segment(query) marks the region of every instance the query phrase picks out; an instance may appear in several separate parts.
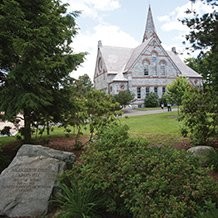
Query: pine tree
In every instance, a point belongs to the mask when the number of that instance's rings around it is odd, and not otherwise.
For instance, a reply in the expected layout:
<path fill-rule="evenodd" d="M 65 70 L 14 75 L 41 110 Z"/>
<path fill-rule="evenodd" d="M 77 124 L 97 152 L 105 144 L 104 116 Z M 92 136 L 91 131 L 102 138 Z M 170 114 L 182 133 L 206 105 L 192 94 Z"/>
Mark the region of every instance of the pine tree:
<path fill-rule="evenodd" d="M 71 47 L 72 39 L 77 32 L 77 28 L 75 19 L 78 14 L 77 12 L 67 13 L 67 4 L 61 4 L 59 0 L 36 0 L 32 1 L 22 0 L 4 0 L 0 2 L 0 69 L 1 73 L 0 88 L 0 111 L 4 111 L 6 119 L 11 119 L 19 113 L 22 113 L 24 118 L 24 140 L 28 143 L 31 139 L 31 125 L 34 121 L 35 114 L 46 114 L 48 106 L 55 110 L 57 99 L 63 90 L 69 79 L 69 73 L 76 69 L 79 64 L 83 62 L 84 57 L 84 53 L 74 54 Z"/>

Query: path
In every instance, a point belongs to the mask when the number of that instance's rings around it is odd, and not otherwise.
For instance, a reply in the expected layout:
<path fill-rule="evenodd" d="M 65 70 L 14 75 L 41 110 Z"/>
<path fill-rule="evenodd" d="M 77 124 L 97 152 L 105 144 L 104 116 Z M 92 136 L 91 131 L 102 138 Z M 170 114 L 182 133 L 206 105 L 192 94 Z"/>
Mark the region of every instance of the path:
<path fill-rule="evenodd" d="M 167 111 L 167 108 L 164 109 L 162 110 L 163 109 L 153 110 L 142 111 L 138 110 L 129 110 L 124 113 L 123 116 L 136 116 L 147 115 L 152 114 L 167 113 L 171 113 Z M 177 111 L 177 108 L 173 108 L 172 111 Z"/>

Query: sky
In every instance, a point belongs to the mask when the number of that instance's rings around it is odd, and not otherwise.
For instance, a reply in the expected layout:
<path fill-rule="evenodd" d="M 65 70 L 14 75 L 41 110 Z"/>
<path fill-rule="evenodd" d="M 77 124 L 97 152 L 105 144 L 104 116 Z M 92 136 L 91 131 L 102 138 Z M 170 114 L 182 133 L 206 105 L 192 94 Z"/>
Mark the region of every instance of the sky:
<path fill-rule="evenodd" d="M 162 42 L 162 46 L 167 50 L 171 50 L 172 47 L 176 47 L 177 51 L 182 55 L 179 56 L 183 59 L 188 57 L 185 46 L 182 42 L 185 40 L 185 36 L 190 30 L 178 20 L 188 16 L 184 13 L 188 9 L 194 9 L 196 12 L 201 14 L 212 10 L 210 6 L 204 5 L 200 0 L 196 0 L 196 4 L 191 4 L 190 0 L 62 0 L 63 3 L 69 3 L 68 10 L 69 12 L 78 10 L 82 13 L 75 19 L 78 27 L 78 33 L 74 39 L 72 46 L 75 53 L 82 52 L 87 52 L 86 59 L 84 63 L 75 71 L 71 73 L 72 77 L 76 78 L 87 73 L 92 81 L 93 80 L 97 53 L 97 45 L 99 40 L 101 40 L 103 45 L 115 46 L 133 48 L 137 46 L 142 42 L 142 38 L 144 33 L 147 15 L 149 4 L 151 8 L 157 34 Z"/>

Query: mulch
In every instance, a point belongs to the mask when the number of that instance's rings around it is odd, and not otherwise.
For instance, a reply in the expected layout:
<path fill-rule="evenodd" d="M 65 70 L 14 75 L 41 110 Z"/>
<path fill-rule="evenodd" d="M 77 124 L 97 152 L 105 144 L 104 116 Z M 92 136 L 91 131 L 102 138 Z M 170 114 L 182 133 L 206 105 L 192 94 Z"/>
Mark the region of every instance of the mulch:
<path fill-rule="evenodd" d="M 38 144 L 55 149 L 65 151 L 72 152 L 74 153 L 76 157 L 76 161 L 78 161 L 81 154 L 84 150 L 83 146 L 87 144 L 89 142 L 89 138 L 86 136 L 82 136 L 81 135 L 80 140 L 82 146 L 79 150 L 75 145 L 75 137 L 52 137 L 48 139 L 50 140 L 42 140 L 38 139 L 37 141 L 34 141 L 34 144 Z M 15 156 L 18 150 L 23 143 L 20 141 L 16 141 L 4 146 L 1 153 L 5 160 L 7 160 L 5 164 L 4 165 L 0 167 L 0 172 L 10 163 Z M 189 149 L 191 146 L 190 142 L 188 139 L 184 139 L 178 143 L 174 145 L 175 148 L 185 150 Z M 213 172 L 209 174 L 217 181 L 218 181 L 218 172 Z M 213 142 L 213 146 L 218 149 L 218 140 L 217 140 Z"/>

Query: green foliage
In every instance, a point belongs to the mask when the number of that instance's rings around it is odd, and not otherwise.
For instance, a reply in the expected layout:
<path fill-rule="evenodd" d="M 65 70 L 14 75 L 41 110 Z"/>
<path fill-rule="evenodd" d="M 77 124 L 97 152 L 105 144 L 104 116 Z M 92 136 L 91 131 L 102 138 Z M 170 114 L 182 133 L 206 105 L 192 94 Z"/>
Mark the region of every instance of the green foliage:
<path fill-rule="evenodd" d="M 218 119 L 217 110 L 217 106 L 215 103 L 213 94 L 208 90 L 202 90 L 192 89 L 192 91 L 186 93 L 182 105 L 180 120 L 182 120 L 185 126 L 188 130 L 190 134 L 193 144 L 207 144 L 210 138 L 210 137 L 215 136 L 217 135 Z"/>
<path fill-rule="evenodd" d="M 204 87 L 204 93 L 199 94 L 193 93 L 191 97 L 187 97 L 187 101 L 184 103 L 186 107 L 190 108 L 186 111 L 185 108 L 183 113 L 186 125 L 190 130 L 190 131 L 195 143 L 206 143 L 209 137 L 213 136 L 217 137 L 218 115 L 217 117 L 218 97 L 218 42 L 218 33 L 217 35 L 218 27 L 218 16 L 217 12 L 214 7 L 218 5 L 216 0 L 201 0 L 206 4 L 211 5 L 211 12 L 202 15 L 198 14 L 193 10 L 188 10 L 189 16 L 181 22 L 190 28 L 190 33 L 186 36 L 186 40 L 191 44 L 193 50 L 199 50 L 199 55 L 198 59 L 194 59 L 188 60 L 189 65 L 200 72 L 203 76 L 205 82 Z M 198 96 L 201 94 L 201 97 Z M 191 110 L 192 105 L 193 109 Z"/>
<path fill-rule="evenodd" d="M 159 104 L 158 95 L 155 93 L 152 92 L 148 94 L 145 99 L 144 102 L 145 107 L 157 107 Z"/>
<path fill-rule="evenodd" d="M 89 189 L 85 189 L 78 184 L 77 181 L 71 180 L 68 185 L 62 184 L 56 198 L 55 202 L 59 205 L 61 209 L 60 213 L 58 217 L 63 218 L 70 218 L 74 217 L 79 218 L 96 218 L 101 216 L 98 216 L 98 215 L 102 201 L 94 190 L 90 187 Z"/>
<path fill-rule="evenodd" d="M 218 209 L 213 209 L 215 210 L 211 210 L 205 213 L 200 214 L 197 218 L 217 218 L 218 216 Z"/>
<path fill-rule="evenodd" d="M 117 94 L 113 96 L 114 101 L 118 102 L 121 106 L 125 107 L 126 105 L 130 104 L 130 103 L 134 98 L 134 94 L 127 90 L 123 91 L 121 91 Z"/>
<path fill-rule="evenodd" d="M 168 101 L 169 102 L 166 94 L 164 94 L 159 100 L 160 104 L 163 103 L 165 107 L 166 106 L 167 106 Z"/>
<path fill-rule="evenodd" d="M 211 12 L 203 14 L 199 14 L 195 12 L 195 11 L 191 9 L 187 10 L 188 15 L 189 14 L 188 18 L 186 18 L 181 22 L 190 28 L 190 34 L 186 35 L 186 39 L 191 45 L 194 50 L 199 50 L 199 57 L 207 58 L 202 62 L 206 62 L 206 66 L 203 66 L 203 68 L 206 68 L 204 73 L 201 75 L 205 75 L 210 82 L 210 86 L 213 86 L 214 90 L 218 91 L 218 61 L 217 63 L 218 55 L 218 33 L 217 35 L 218 27 L 218 17 L 217 12 L 214 7 L 218 5 L 216 0 L 201 0 L 211 6 Z M 201 72 L 202 70 L 198 71 Z"/>
<path fill-rule="evenodd" d="M 210 179 L 204 169 L 199 166 L 198 160 L 185 152 L 166 147 L 148 147 L 146 142 L 138 139 L 134 140 L 128 137 L 128 127 L 115 125 L 104 129 L 98 136 L 95 143 L 91 144 L 87 151 L 81 158 L 81 163 L 75 167 L 72 175 L 76 175 L 78 183 L 84 188 L 88 186 L 100 193 L 99 198 L 105 197 L 105 207 L 110 211 L 125 215 L 130 214 L 134 217 L 144 218 L 149 217 L 195 217 L 200 213 L 215 208 L 217 200 L 218 189 L 217 184 Z"/>
<path fill-rule="evenodd" d="M 68 125 L 76 127 L 78 130 L 77 134 L 80 135 L 82 126 L 87 125 L 90 131 L 90 140 L 94 133 L 100 130 L 106 125 L 111 122 L 117 120 L 117 116 L 120 112 L 119 110 L 118 103 L 114 103 L 111 96 L 101 91 L 94 89 L 88 76 L 86 75 L 82 77 L 81 76 L 78 80 L 74 80 L 71 89 L 71 96 L 70 100 L 74 106 L 70 109 L 64 114 L 65 118 L 63 119 L 65 120 L 64 125 L 66 126 Z"/>
<path fill-rule="evenodd" d="M 217 150 L 215 151 L 210 151 L 207 156 L 206 161 L 206 165 L 212 167 L 214 171 L 218 172 L 218 152 Z"/>
<path fill-rule="evenodd" d="M 170 102 L 174 103 L 179 106 L 180 105 L 181 105 L 183 97 L 186 91 L 188 91 L 191 85 L 185 77 L 177 77 L 171 84 L 167 85 L 167 90 L 166 94 L 168 97 L 168 102 Z"/>
<path fill-rule="evenodd" d="M 62 3 L 58 0 L 39 0 L 35 1 L 17 0 L 5 0 L 0 2 L 0 27 L 0 67 L 1 71 L 0 84 L 0 111 L 4 111 L 6 119 L 10 120 L 19 113 L 23 114 L 24 118 L 24 135 L 25 141 L 30 141 L 31 137 L 31 127 L 34 122 L 42 121 L 41 116 L 45 122 L 52 120 L 59 121 L 61 112 L 65 109 L 68 104 L 69 95 L 66 89 L 69 79 L 69 75 L 72 71 L 77 69 L 78 65 L 83 62 L 84 57 L 84 53 L 74 54 L 71 45 L 72 39 L 75 35 L 77 30 L 75 19 L 78 14 L 76 11 L 67 15 L 67 5 Z"/>

